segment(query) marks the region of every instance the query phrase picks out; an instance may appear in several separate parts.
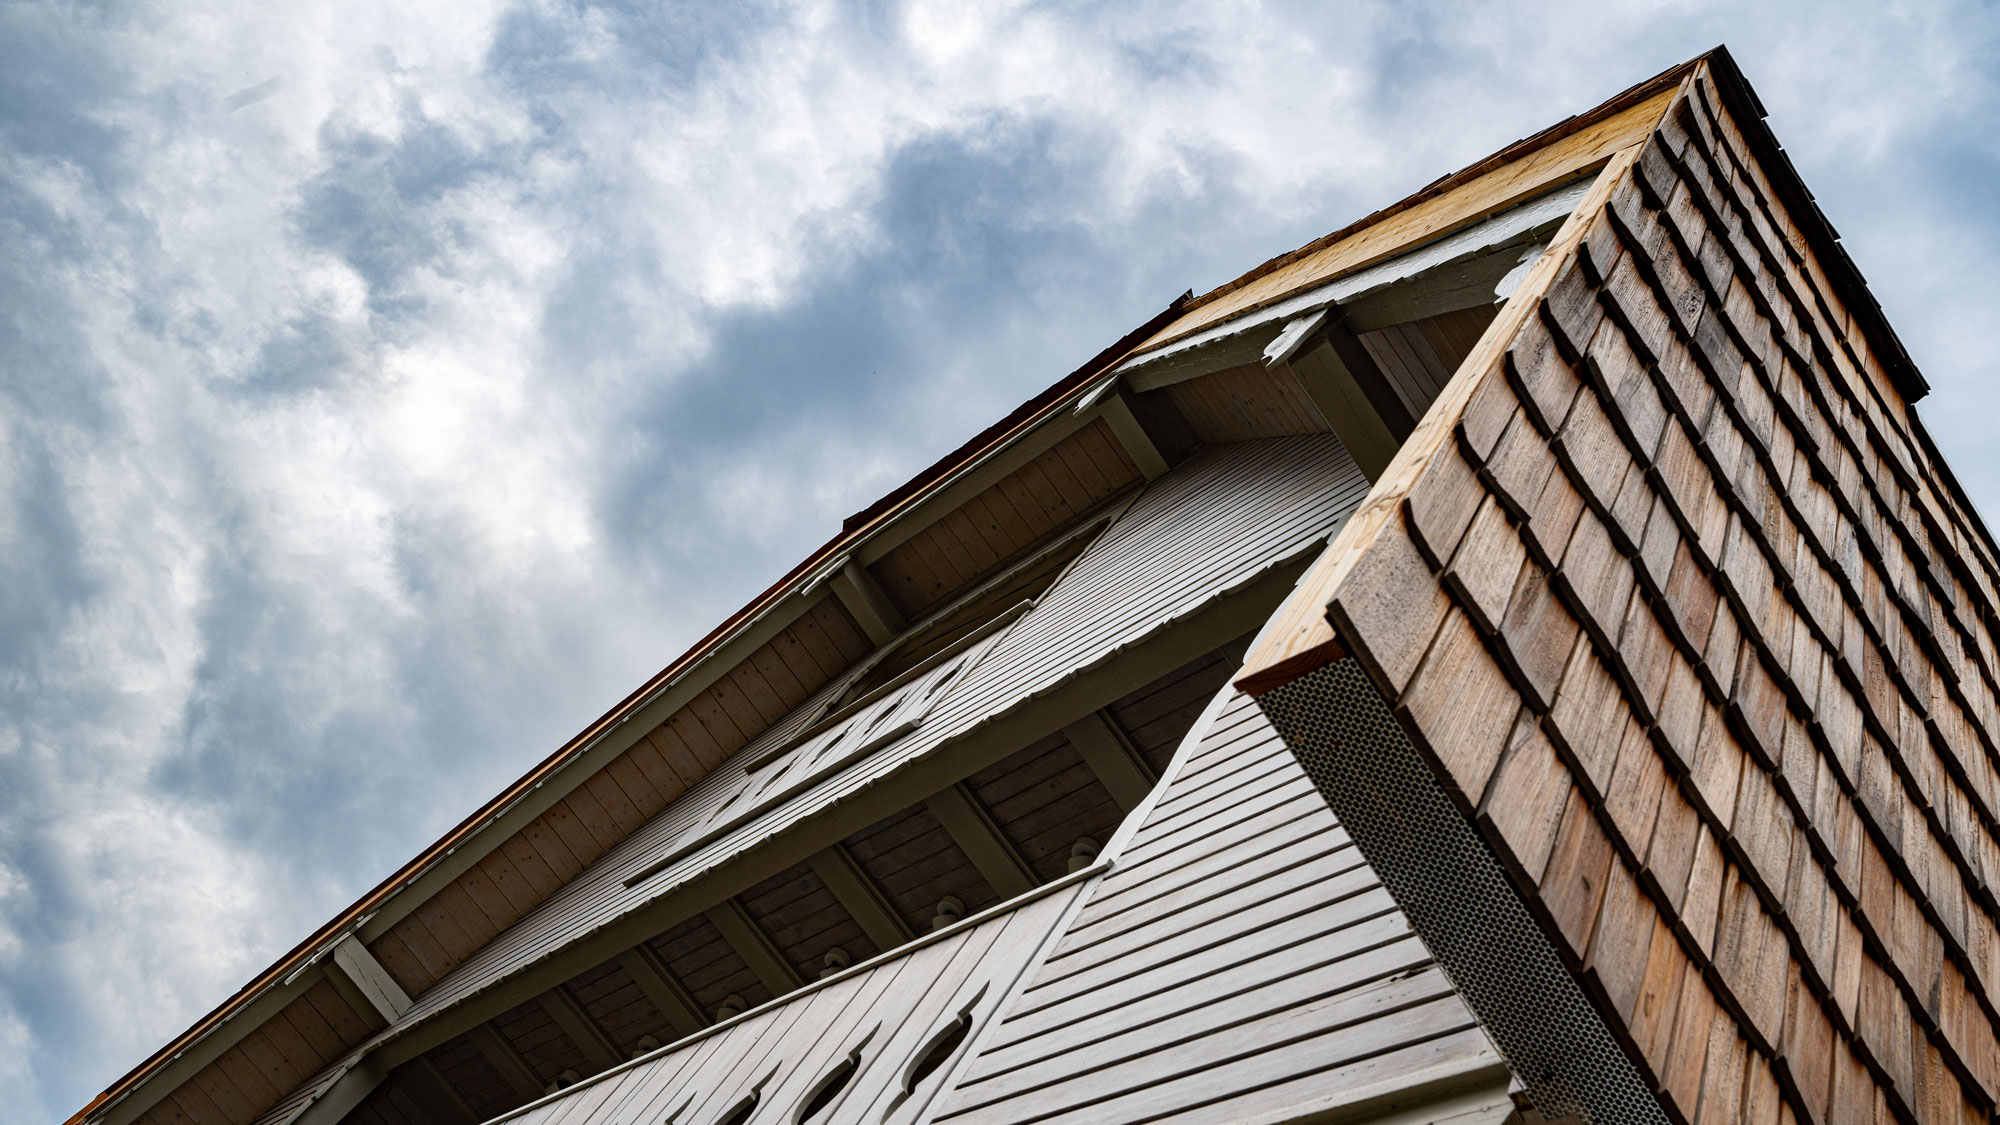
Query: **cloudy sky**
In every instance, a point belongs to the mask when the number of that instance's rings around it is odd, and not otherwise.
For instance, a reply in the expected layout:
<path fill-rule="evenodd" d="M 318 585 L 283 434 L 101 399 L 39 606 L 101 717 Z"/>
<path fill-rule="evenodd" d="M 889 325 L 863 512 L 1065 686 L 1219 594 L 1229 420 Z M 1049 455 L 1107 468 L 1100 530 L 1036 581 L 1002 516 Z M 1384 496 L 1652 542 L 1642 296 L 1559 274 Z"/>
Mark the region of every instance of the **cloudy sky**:
<path fill-rule="evenodd" d="M 884 490 L 1190 288 L 1204 289 L 1720 41 L 1733 46 L 1794 157 L 1936 389 L 1923 410 L 1977 501 L 2000 516 L 1999 392 L 1987 374 L 2000 286 L 2000 10 L 1979 4 L 1495 3 L 1436 4 L 798 5 L 371 0 L 83 5 L 18 0 L 0 8 L 0 1122 L 56 1122 L 631 688 Z"/>

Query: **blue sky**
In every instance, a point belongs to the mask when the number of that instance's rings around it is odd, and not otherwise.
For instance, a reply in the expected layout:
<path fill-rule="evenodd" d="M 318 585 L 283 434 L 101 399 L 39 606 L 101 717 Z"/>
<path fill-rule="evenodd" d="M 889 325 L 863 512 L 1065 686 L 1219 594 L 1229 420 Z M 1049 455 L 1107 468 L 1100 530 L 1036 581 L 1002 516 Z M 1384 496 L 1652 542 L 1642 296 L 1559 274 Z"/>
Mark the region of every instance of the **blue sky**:
<path fill-rule="evenodd" d="M 664 663 L 873 498 L 1191 287 L 1203 290 L 1720 41 L 1730 45 L 1772 112 L 1772 123 L 1936 390 L 1920 409 L 1988 517 L 2000 516 L 1999 392 L 1987 374 L 2000 290 L 2000 10 L 1982 4 L 1500 3 L 780 6 L 386 1 L 81 5 L 23 0 L 0 8 L 0 1122 L 57 1121 Z"/>

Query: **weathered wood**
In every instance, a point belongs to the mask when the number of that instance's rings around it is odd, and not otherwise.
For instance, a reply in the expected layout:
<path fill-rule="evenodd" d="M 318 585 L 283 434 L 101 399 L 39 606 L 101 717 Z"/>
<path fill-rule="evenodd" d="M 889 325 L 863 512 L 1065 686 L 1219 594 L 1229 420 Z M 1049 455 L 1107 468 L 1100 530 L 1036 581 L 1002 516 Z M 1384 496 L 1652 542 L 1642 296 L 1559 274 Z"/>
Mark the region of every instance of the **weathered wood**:
<path fill-rule="evenodd" d="M 374 1013 L 386 1024 L 394 1023 L 411 1004 L 410 998 L 362 943 L 351 935 L 336 944 L 329 959 L 329 978 L 349 1001 L 361 1011 Z"/>

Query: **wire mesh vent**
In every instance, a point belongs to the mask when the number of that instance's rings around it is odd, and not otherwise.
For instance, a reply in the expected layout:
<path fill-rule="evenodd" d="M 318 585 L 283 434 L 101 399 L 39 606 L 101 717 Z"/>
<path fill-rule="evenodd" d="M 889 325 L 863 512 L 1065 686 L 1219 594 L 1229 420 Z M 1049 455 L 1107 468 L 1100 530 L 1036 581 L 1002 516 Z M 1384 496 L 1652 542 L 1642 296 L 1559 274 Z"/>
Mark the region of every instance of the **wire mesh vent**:
<path fill-rule="evenodd" d="M 1260 705 L 1513 1070 L 1532 1106 L 1546 1119 L 1574 1116 L 1602 1125 L 1666 1124 L 1665 1111 L 1516 892 L 1501 865 L 1449 798 L 1355 660 L 1345 659 L 1259 697 Z"/>

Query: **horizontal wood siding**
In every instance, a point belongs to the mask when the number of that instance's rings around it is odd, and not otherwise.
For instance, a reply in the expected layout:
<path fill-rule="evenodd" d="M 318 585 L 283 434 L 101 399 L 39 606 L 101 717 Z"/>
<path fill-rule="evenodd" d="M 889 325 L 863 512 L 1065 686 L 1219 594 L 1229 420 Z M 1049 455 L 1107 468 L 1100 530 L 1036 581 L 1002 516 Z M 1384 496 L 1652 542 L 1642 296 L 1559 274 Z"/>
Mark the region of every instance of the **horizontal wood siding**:
<path fill-rule="evenodd" d="M 685 854 L 657 874 L 629 888 L 625 878 L 699 840 L 706 830 L 756 802 L 744 794 L 773 784 L 795 766 L 774 764 L 747 778 L 737 769 L 718 770 L 524 919 L 454 970 L 450 978 L 419 997 L 404 1020 L 424 1018 L 568 941 L 642 904 L 837 800 L 856 794 L 906 763 L 1134 643 L 1262 573 L 1286 553 L 1330 532 L 1366 491 L 1367 482 L 1333 436 L 1317 435 L 1216 446 L 1203 451 L 1148 487 L 1039 602 L 985 651 L 965 654 L 972 669 L 945 691 L 918 729 L 796 798 Z M 745 753 L 752 759 L 799 724 L 796 714 Z M 974 876 L 964 897 L 970 907 L 990 891 Z M 931 903 L 914 903 L 923 916 L 912 920 L 919 932 L 928 927 Z"/>
<path fill-rule="evenodd" d="M 1331 532 L 1366 493 L 1369 483 L 1334 436 L 1312 435 L 1213 446 L 1194 455 L 1141 494 L 1130 510 L 1099 538 L 1070 571 L 939 706 L 937 718 L 989 716 L 1073 673 L 1262 573 L 1287 553 Z"/>
<path fill-rule="evenodd" d="M 1996 745 L 1993 562 L 1929 463 L 1901 404 L 1703 72 L 1690 82 L 1602 208 L 1574 219 L 1580 234 L 1504 355 L 1475 372 L 1452 430 L 1329 597 L 1331 620 L 1533 898 L 1673 1112 L 1688 1119 L 1986 1121 L 2000 1080 L 1996 976 L 2000 976 Z"/>
<path fill-rule="evenodd" d="M 1163 793 L 1134 838 L 1007 1013 L 936 1117 L 939 1122 L 1210 1121 L 1247 1117 L 1454 1063 L 1498 1062 L 1466 1011 L 1279 738 L 1250 699 L 1233 696 Z"/>

